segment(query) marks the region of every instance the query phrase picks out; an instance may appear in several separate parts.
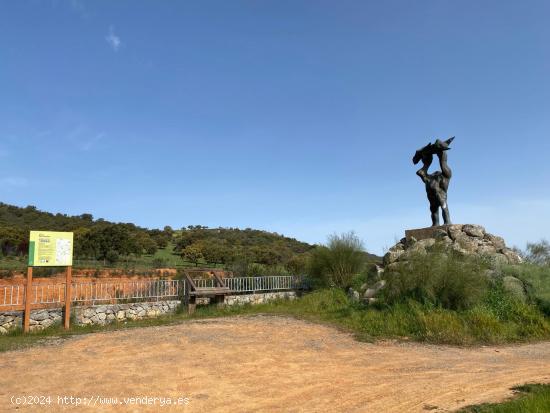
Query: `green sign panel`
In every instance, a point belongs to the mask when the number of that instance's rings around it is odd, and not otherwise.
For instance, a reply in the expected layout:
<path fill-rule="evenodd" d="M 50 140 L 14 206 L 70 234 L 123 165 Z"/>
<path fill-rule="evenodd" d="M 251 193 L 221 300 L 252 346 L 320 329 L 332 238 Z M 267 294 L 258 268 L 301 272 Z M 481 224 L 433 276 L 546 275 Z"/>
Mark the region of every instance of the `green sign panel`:
<path fill-rule="evenodd" d="M 30 231 L 29 254 L 29 266 L 39 267 L 48 266 L 72 266 L 73 250 L 73 232 L 34 231 Z"/>

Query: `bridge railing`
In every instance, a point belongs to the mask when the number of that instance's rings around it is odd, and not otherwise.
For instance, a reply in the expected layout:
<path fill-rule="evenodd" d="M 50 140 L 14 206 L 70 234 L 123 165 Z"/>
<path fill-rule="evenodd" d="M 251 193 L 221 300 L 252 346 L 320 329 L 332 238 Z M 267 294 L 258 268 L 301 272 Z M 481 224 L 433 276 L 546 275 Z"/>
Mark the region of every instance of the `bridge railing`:
<path fill-rule="evenodd" d="M 138 281 L 104 282 L 73 282 L 71 290 L 71 301 L 78 305 L 92 304 L 123 303 L 145 301 L 176 300 L 185 295 L 186 284 L 181 280 L 136 280 Z M 225 278 L 224 281 L 231 293 L 240 294 L 246 293 L 294 290 L 301 288 L 301 280 L 294 276 L 262 276 L 260 277 L 247 277 Z M 29 297 L 33 309 L 44 307 L 62 306 L 65 301 L 66 288 L 64 283 L 51 284 L 40 283 L 33 285 Z M 0 286 L 0 310 L 7 311 L 23 309 L 26 298 L 26 285 L 18 284 L 16 285 Z M 215 279 L 193 279 L 196 286 L 200 288 L 215 287 Z"/>

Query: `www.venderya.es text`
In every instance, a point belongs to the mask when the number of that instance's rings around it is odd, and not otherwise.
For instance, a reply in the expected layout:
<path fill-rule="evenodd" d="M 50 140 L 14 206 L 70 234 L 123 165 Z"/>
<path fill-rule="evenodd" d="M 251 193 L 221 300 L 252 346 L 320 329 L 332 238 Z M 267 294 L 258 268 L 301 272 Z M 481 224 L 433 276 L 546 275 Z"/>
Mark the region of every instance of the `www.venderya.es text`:
<path fill-rule="evenodd" d="M 24 405 L 47 406 L 72 406 L 76 407 L 85 406 L 98 406 L 119 405 L 142 406 L 157 406 L 161 407 L 168 406 L 187 406 L 190 402 L 190 398 L 185 396 L 173 397 L 143 396 L 115 397 L 93 395 L 80 397 L 72 395 L 26 395 L 22 396 L 11 396 L 10 401 L 12 405 L 20 406 Z"/>

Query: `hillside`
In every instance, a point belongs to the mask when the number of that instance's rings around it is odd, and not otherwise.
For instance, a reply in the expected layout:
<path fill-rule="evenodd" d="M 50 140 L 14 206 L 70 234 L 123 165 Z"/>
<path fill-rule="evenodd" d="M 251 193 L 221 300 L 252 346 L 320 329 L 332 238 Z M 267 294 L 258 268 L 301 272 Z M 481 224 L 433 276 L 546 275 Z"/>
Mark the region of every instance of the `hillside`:
<path fill-rule="evenodd" d="M 243 230 L 236 228 L 217 228 L 211 229 L 200 225 L 192 226 L 175 231 L 167 225 L 163 230 L 143 228 L 130 223 L 117 223 L 95 218 L 90 214 L 71 216 L 64 214 L 54 214 L 40 210 L 33 206 L 21 207 L 0 203 L 0 248 L 3 256 L 26 255 L 28 247 L 28 231 L 32 229 L 71 231 L 75 232 L 75 257 L 81 258 L 115 261 L 120 257 L 129 256 L 155 255 L 158 249 L 173 249 L 176 254 L 180 255 L 182 251 L 186 250 L 188 258 L 194 253 L 197 262 L 226 263 L 241 259 L 267 264 L 286 263 L 298 254 L 303 254 L 314 246 L 275 233 L 247 228 Z"/>
<path fill-rule="evenodd" d="M 303 270 L 308 253 L 315 246 L 276 233 L 248 228 L 209 228 L 198 224 L 175 230 L 166 225 L 163 229 L 147 229 L 131 223 L 117 223 L 95 218 L 89 213 L 73 216 L 59 213 L 55 214 L 39 210 L 33 206 L 21 207 L 0 203 L 0 256 L 6 258 L 19 257 L 19 261 L 23 263 L 28 250 L 28 231 L 33 230 L 72 231 L 75 235 L 74 255 L 81 265 L 115 265 L 121 261 L 153 267 L 196 265 L 228 266 L 232 268 L 253 263 L 260 264 L 268 267 L 283 266 L 294 272 Z M 366 253 L 367 261 L 378 261 L 379 257 Z"/>

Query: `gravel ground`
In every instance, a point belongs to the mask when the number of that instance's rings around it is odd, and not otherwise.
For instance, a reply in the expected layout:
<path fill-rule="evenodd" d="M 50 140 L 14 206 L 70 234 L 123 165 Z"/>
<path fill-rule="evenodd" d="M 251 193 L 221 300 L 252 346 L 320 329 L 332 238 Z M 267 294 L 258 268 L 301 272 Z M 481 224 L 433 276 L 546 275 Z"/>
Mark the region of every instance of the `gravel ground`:
<path fill-rule="evenodd" d="M 152 327 L 76 336 L 53 344 L 0 354 L 0 411 L 106 411 L 265 412 L 437 412 L 452 411 L 465 405 L 502 400 L 512 394 L 510 387 L 528 382 L 550 382 L 550 342 L 513 346 L 465 348 L 394 342 L 364 343 L 355 341 L 350 335 L 329 327 L 284 317 L 252 316 L 191 321 L 174 326 Z M 44 405 L 14 405 L 11 396 L 51 396 L 51 403 Z M 144 396 L 167 398 L 183 404 L 188 397 L 188 405 L 160 406 L 161 400 L 144 400 Z M 57 396 L 73 396 L 89 406 L 61 404 Z M 141 398 L 132 404 L 127 398 Z"/>

